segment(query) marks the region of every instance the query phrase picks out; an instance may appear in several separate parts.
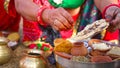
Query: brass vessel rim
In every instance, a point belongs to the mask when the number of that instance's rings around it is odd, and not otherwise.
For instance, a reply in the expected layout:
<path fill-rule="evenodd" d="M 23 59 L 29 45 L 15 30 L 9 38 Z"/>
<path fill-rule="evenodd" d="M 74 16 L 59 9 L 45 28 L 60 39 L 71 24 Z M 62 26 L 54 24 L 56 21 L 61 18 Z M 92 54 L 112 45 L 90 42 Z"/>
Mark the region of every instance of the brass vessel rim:
<path fill-rule="evenodd" d="M 0 44 L 7 44 L 8 40 L 8 39 L 4 37 L 0 37 Z"/>
<path fill-rule="evenodd" d="M 43 53 L 43 51 L 35 49 L 26 49 L 24 52 L 25 54 L 33 56 L 41 56 Z"/>
<path fill-rule="evenodd" d="M 25 55 L 33 58 L 38 58 L 43 57 L 39 54 L 36 55 L 35 53 L 34 55 L 29 53 L 27 54 L 29 55 Z"/>

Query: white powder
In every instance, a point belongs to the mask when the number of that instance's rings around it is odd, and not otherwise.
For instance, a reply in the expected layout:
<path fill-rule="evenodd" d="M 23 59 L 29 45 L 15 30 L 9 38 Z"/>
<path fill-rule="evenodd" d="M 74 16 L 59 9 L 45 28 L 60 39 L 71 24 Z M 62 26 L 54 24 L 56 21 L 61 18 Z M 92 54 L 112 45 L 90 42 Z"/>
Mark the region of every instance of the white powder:
<path fill-rule="evenodd" d="M 107 50 L 111 48 L 111 46 L 104 43 L 96 43 L 92 45 L 93 48 L 97 50 Z"/>

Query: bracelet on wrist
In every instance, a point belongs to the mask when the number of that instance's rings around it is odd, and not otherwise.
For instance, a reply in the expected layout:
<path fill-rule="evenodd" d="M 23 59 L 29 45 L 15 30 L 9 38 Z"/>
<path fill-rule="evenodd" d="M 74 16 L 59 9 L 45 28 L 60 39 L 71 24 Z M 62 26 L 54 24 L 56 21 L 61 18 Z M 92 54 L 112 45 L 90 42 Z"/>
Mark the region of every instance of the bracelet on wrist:
<path fill-rule="evenodd" d="M 103 11 L 102 13 L 102 17 L 105 18 L 105 14 L 107 9 L 110 7 L 115 6 L 120 8 L 120 5 L 116 4 L 111 4 L 107 6 L 106 6 Z"/>
<path fill-rule="evenodd" d="M 39 8 L 37 16 L 37 21 L 38 21 L 40 25 L 42 25 L 46 26 L 47 24 L 43 22 L 42 17 L 42 12 L 46 9 L 50 7 L 43 6 Z"/>

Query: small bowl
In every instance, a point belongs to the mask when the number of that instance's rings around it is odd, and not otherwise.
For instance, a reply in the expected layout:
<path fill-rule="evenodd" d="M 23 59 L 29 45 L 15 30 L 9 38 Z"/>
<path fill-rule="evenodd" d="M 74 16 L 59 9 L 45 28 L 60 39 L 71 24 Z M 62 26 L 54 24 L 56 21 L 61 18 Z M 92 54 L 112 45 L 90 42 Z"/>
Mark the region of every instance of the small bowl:
<path fill-rule="evenodd" d="M 102 42 L 102 40 L 96 39 L 92 39 L 88 41 L 88 45 L 92 46 L 91 45 L 93 44 Z"/>

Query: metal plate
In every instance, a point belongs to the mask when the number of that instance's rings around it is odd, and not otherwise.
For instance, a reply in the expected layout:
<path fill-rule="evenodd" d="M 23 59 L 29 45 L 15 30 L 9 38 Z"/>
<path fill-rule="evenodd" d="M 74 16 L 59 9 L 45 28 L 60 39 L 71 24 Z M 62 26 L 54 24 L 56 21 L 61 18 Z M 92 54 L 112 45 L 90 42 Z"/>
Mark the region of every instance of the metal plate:
<path fill-rule="evenodd" d="M 82 63 L 69 60 L 61 57 L 57 55 L 55 55 L 56 61 L 65 68 L 120 68 L 120 61 L 116 61 L 107 63 Z"/>

